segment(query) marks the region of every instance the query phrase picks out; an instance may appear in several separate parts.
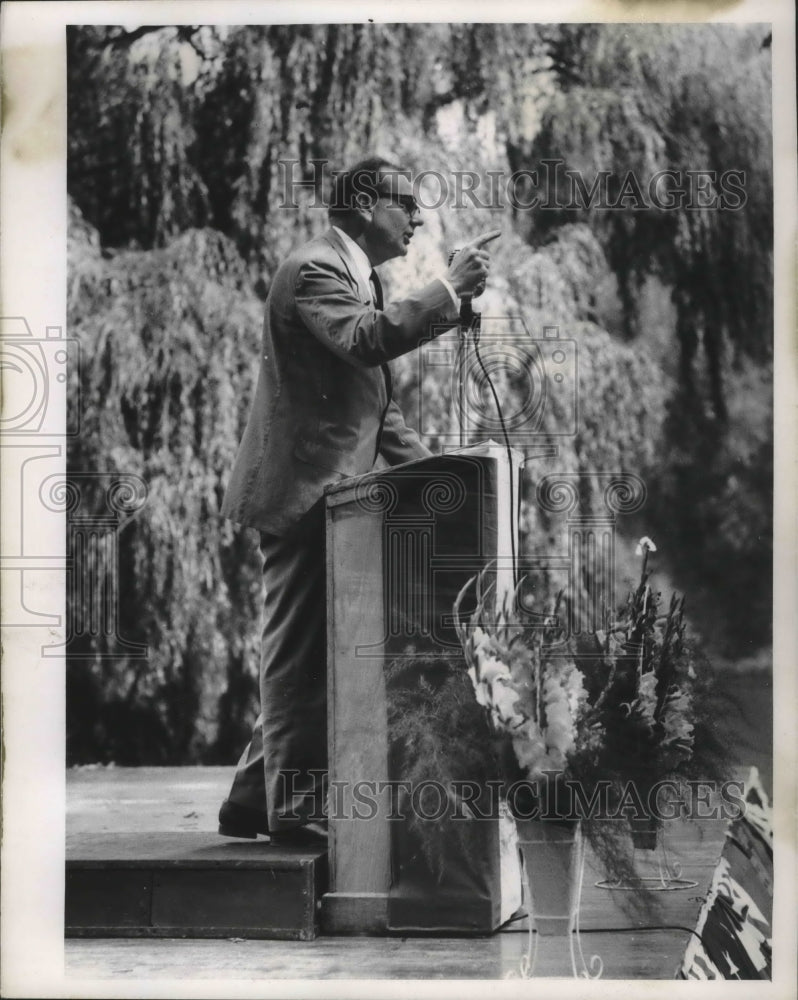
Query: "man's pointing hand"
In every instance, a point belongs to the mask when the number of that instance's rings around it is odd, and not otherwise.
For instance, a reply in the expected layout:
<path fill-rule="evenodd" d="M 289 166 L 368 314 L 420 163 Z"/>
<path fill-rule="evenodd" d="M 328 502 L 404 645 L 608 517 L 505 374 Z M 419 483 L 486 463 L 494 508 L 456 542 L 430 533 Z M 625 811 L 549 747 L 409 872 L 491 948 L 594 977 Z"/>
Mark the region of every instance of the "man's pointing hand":
<path fill-rule="evenodd" d="M 482 293 L 488 275 L 490 260 L 488 252 L 484 249 L 485 245 L 501 235 L 501 230 L 492 230 L 477 237 L 466 244 L 461 250 L 457 251 L 449 267 L 447 278 L 458 296 L 474 296 Z"/>
<path fill-rule="evenodd" d="M 481 249 L 485 244 L 494 240 L 501 236 L 502 230 L 500 229 L 495 229 L 482 234 L 464 245 L 463 250 L 472 247 Z"/>

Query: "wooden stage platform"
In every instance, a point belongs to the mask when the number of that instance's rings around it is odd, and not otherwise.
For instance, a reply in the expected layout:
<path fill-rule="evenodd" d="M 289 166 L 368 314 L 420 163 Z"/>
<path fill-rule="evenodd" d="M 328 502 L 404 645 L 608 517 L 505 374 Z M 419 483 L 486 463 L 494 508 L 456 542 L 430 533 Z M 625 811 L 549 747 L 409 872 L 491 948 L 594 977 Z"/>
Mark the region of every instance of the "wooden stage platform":
<path fill-rule="evenodd" d="M 312 902 L 324 888 L 324 852 L 276 851 L 264 842 L 230 841 L 216 835 L 216 814 L 232 779 L 232 768 L 93 768 L 71 769 L 67 776 L 67 915 L 79 934 L 104 934 L 102 927 L 85 926 L 86 916 L 96 912 L 96 899 L 108 901 L 108 888 L 115 878 L 122 896 L 126 879 L 138 885 L 139 896 L 123 922 L 107 924 L 113 937 L 72 937 L 66 941 L 66 971 L 74 979 L 330 979 L 499 979 L 517 966 L 527 941 L 525 919 L 517 919 L 492 936 L 476 938 L 314 937 Z M 717 819 L 667 825 L 670 855 L 681 864 L 684 876 L 696 880 L 697 888 L 650 894 L 655 908 L 644 916 L 629 911 L 629 894 L 601 889 L 594 884 L 604 875 L 588 862 L 582 896 L 581 921 L 584 953 L 601 955 L 606 979 L 673 979 L 722 848 L 725 824 Z M 539 949 L 536 975 L 566 974 L 566 957 L 559 940 L 544 939 Z M 273 920 L 274 891 L 280 882 L 282 921 Z M 69 878 L 83 879 L 81 893 L 70 895 Z M 250 916 L 240 917 L 241 901 L 251 897 Z"/>

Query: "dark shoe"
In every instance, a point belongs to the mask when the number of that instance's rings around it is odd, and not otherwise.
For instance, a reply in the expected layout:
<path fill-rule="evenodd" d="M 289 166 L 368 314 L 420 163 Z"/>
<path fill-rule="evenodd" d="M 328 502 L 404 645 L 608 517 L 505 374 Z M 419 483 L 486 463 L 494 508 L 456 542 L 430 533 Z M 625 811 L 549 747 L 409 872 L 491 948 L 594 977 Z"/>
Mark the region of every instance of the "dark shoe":
<path fill-rule="evenodd" d="M 268 822 L 266 813 L 225 800 L 220 808 L 218 820 L 219 824 L 218 833 L 223 836 L 249 839 L 255 839 L 258 834 L 269 835 Z"/>
<path fill-rule="evenodd" d="M 270 844 L 279 847 L 298 847 L 319 848 L 326 847 L 328 839 L 327 821 L 316 822 L 311 821 L 306 824 L 282 831 L 270 833 Z"/>

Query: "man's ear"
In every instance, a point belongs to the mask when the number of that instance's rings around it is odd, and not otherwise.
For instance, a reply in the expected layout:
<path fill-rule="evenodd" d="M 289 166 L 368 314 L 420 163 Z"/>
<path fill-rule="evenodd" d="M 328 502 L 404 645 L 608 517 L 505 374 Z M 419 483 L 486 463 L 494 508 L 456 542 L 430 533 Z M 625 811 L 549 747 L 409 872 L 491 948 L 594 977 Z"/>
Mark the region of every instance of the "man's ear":
<path fill-rule="evenodd" d="M 370 196 L 368 192 L 363 191 L 357 193 L 354 198 L 354 210 L 364 226 L 373 220 L 373 213 L 376 200 Z"/>

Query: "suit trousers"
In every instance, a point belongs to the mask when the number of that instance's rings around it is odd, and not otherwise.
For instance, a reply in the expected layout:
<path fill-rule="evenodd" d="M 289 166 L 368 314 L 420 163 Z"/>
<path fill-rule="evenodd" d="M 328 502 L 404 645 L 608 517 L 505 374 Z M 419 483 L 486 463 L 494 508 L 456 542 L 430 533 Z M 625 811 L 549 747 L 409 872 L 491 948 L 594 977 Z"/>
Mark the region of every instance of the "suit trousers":
<path fill-rule="evenodd" d="M 261 711 L 253 729 L 252 737 L 239 762 L 229 797 L 231 802 L 267 813 L 270 832 L 284 831 L 323 816 L 326 791 L 327 748 L 325 507 L 322 499 L 283 536 L 261 534 L 264 596 L 260 664 Z"/>

